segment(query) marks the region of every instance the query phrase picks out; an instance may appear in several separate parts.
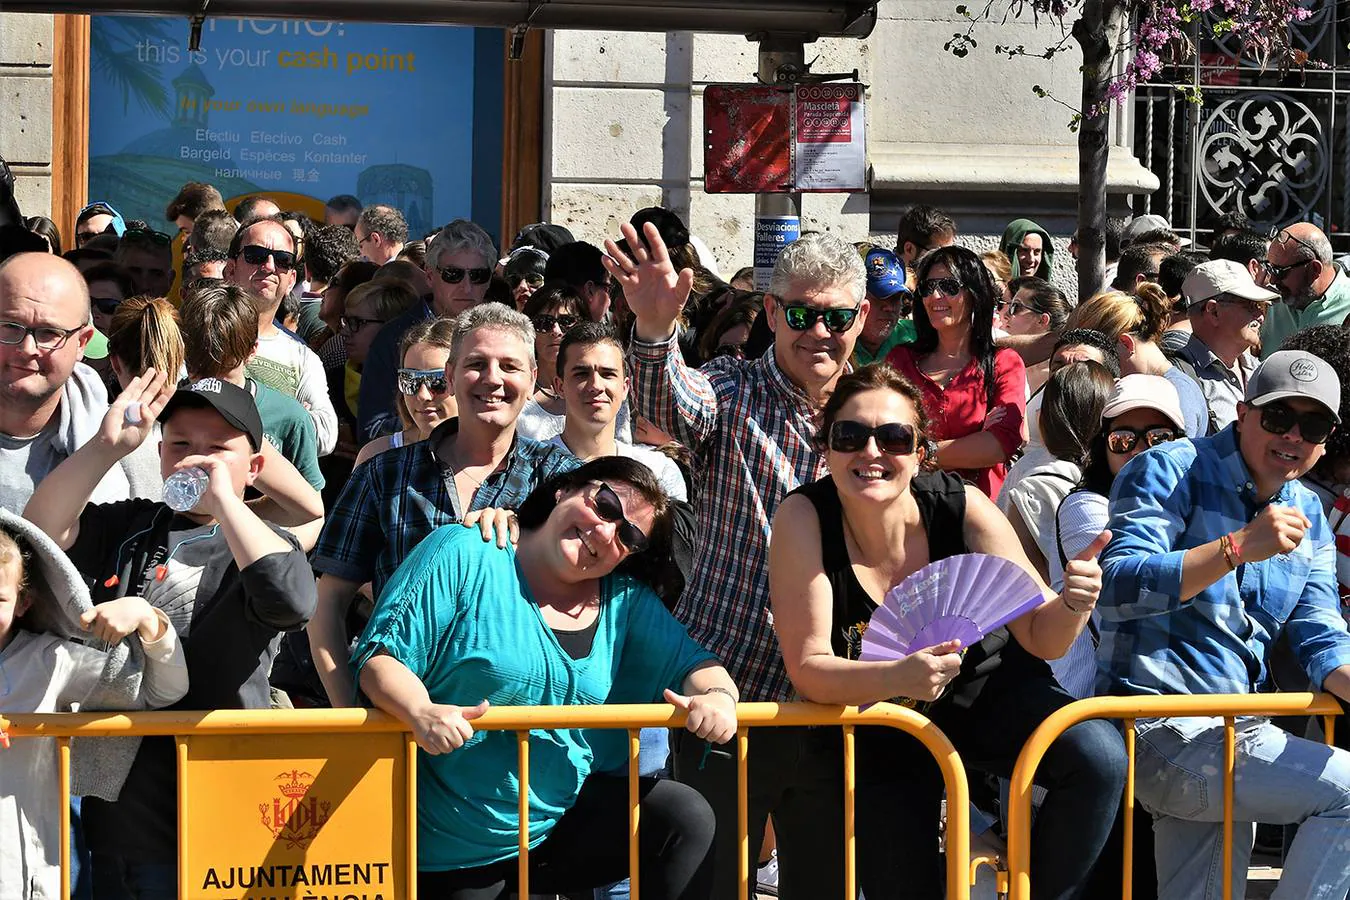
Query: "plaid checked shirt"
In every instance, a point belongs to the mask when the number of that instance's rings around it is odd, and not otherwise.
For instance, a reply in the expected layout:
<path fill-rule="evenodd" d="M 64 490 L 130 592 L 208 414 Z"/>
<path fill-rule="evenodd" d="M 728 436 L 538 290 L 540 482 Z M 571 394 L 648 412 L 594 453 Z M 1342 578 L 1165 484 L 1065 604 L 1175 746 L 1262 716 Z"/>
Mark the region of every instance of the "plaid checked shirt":
<path fill-rule="evenodd" d="M 1245 526 L 1266 504 L 1254 499 L 1254 486 L 1238 446 L 1235 428 L 1232 424 L 1212 437 L 1170 442 L 1140 454 L 1123 468 L 1112 487 L 1109 526 L 1114 536 L 1101 558 L 1103 589 L 1097 606 L 1102 618 L 1097 690 L 1099 694 L 1188 694 L 1257 692 L 1266 684 L 1268 652 L 1283 630 L 1317 690 L 1331 671 L 1350 662 L 1350 639 L 1339 609 L 1334 541 L 1318 496 L 1298 481 L 1287 482 L 1269 503 L 1297 508 L 1313 523 L 1296 550 L 1258 562 L 1246 562 L 1186 602 L 1179 600 L 1184 552 Z"/>
<path fill-rule="evenodd" d="M 771 350 L 758 360 L 716 359 L 696 371 L 686 366 L 675 341 L 653 344 L 634 339 L 632 345 L 634 391 L 636 410 L 695 452 L 697 532 L 693 570 L 674 612 L 695 640 L 720 657 L 746 700 L 779 702 L 793 695 L 771 625 L 767 554 L 772 516 L 787 492 L 826 475 L 823 459 L 812 446 L 815 410 L 806 395 L 792 385 L 777 365 Z"/>
<path fill-rule="evenodd" d="M 440 526 L 461 521 L 463 515 L 456 492 L 447 486 L 454 474 L 436 455 L 434 448 L 457 432 L 457 418 L 438 425 L 427 440 L 381 453 L 356 468 L 328 517 L 314 552 L 313 568 L 359 584 L 371 580 L 375 596 L 419 542 Z M 581 463 L 567 451 L 517 436 L 503 468 L 489 476 L 475 493 L 470 509 L 518 507 L 533 489 L 552 476 L 575 468 Z"/>

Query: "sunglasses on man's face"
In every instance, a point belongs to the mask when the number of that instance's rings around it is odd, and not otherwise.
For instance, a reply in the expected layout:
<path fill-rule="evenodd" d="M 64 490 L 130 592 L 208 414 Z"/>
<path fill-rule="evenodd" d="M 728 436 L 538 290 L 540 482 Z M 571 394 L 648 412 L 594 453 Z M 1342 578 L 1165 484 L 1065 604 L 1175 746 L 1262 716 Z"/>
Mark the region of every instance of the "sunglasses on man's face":
<path fill-rule="evenodd" d="M 444 369 L 425 369 L 399 368 L 397 374 L 397 385 L 400 393 L 409 396 L 416 395 L 423 386 L 433 395 L 445 393 L 449 387 L 448 380 Z"/>
<path fill-rule="evenodd" d="M 1306 259 L 1283 265 L 1278 265 L 1274 264 L 1267 259 L 1260 261 L 1260 265 L 1269 279 L 1273 281 L 1279 281 L 1284 279 L 1289 273 L 1314 261 L 1311 259 Z"/>
<path fill-rule="evenodd" d="M 549 333 L 556 325 L 564 334 L 580 322 L 579 316 L 564 314 L 560 315 L 544 314 L 539 314 L 530 319 L 537 333 Z"/>
<path fill-rule="evenodd" d="M 1314 444 L 1324 444 L 1335 429 L 1335 422 L 1330 416 L 1323 413 L 1313 412 L 1298 413 L 1282 403 L 1273 402 L 1259 408 L 1261 415 L 1260 423 L 1263 429 L 1271 434 L 1284 435 L 1297 426 L 1302 439 Z"/>
<path fill-rule="evenodd" d="M 468 269 L 456 266 L 446 266 L 438 269 L 440 277 L 447 284 L 457 284 L 462 282 L 467 275 L 471 284 L 478 285 L 487 284 L 491 278 L 491 269 L 485 268 L 472 268 Z"/>
<path fill-rule="evenodd" d="M 838 420 L 831 425 L 828 444 L 831 450 L 842 453 L 854 453 L 863 450 L 869 440 L 874 438 L 880 451 L 893 455 L 906 455 L 914 452 L 918 443 L 914 427 L 907 423 L 887 423 L 873 427 L 851 420 Z"/>
<path fill-rule="evenodd" d="M 1175 429 L 1167 427 L 1156 427 L 1145 429 L 1135 429 L 1118 426 L 1107 433 L 1107 446 L 1110 451 L 1117 454 L 1127 454 L 1134 450 L 1142 440 L 1147 448 L 1151 448 L 1176 439 L 1177 434 Z"/>
<path fill-rule="evenodd" d="M 621 499 L 606 483 L 600 482 L 592 500 L 596 513 L 604 520 L 618 525 L 617 535 L 621 543 L 632 553 L 641 553 L 649 547 L 649 538 L 635 525 L 626 518 Z"/>
<path fill-rule="evenodd" d="M 919 296 L 925 297 L 937 294 L 949 297 L 956 297 L 962 291 L 962 284 L 960 280 L 954 277 L 944 277 L 942 278 L 931 278 L 921 281 L 918 286 Z"/>
<path fill-rule="evenodd" d="M 827 330 L 832 333 L 841 333 L 846 331 L 852 326 L 860 311 L 860 305 L 852 308 L 833 308 L 822 310 L 799 303 L 792 303 L 781 306 L 787 327 L 795 331 L 805 331 L 811 329 L 819 321 L 823 320 Z"/>
<path fill-rule="evenodd" d="M 269 248 L 258 245 L 249 245 L 242 248 L 241 255 L 245 262 L 250 265 L 259 266 L 264 265 L 270 256 L 277 271 L 282 272 L 290 271 L 295 267 L 296 257 L 293 252 Z"/>

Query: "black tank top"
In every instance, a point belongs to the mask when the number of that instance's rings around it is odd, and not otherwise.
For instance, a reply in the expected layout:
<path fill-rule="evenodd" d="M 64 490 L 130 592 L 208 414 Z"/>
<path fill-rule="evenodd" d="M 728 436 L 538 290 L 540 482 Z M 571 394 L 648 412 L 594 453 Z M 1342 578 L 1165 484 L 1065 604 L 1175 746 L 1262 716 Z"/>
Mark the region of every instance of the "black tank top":
<path fill-rule="evenodd" d="M 832 650 L 840 658 L 857 659 L 860 655 L 862 635 L 878 603 L 864 590 L 853 570 L 843 530 L 842 507 L 832 477 L 828 476 L 792 491 L 810 500 L 818 515 L 822 539 L 822 564 L 833 594 Z M 963 533 L 966 506 L 965 485 L 961 479 L 947 472 L 925 472 L 914 475 L 910 489 L 918 506 L 929 543 L 929 562 L 969 552 Z M 952 702 L 959 706 L 970 706 L 992 673 L 1001 669 L 1050 672 L 1048 665 L 1023 650 L 1006 628 L 999 628 L 965 651 L 961 671 L 937 703 Z"/>

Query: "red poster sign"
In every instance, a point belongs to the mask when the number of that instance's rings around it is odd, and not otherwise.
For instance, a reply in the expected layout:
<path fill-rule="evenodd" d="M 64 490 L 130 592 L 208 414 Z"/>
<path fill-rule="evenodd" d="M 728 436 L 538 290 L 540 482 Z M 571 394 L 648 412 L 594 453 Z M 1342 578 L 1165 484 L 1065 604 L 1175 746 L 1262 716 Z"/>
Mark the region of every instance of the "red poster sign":
<path fill-rule="evenodd" d="M 798 87 L 796 99 L 796 142 L 801 143 L 849 143 L 852 139 L 852 104 L 858 101 L 859 85 L 844 85 L 822 84 Z"/>
<path fill-rule="evenodd" d="M 791 143 L 791 89 L 757 85 L 709 85 L 704 94 L 705 155 L 704 160 L 705 191 L 709 193 L 772 193 L 792 190 Z"/>

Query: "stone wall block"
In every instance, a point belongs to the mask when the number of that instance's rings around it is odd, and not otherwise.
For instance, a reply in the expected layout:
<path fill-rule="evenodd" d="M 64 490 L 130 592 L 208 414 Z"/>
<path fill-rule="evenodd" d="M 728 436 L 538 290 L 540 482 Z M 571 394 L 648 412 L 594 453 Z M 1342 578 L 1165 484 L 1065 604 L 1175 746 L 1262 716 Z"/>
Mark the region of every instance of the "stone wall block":
<path fill-rule="evenodd" d="M 6 13 L 0 16 L 0 66 L 50 66 L 53 61 L 53 43 L 54 25 L 52 16 L 43 14 Z"/>
<path fill-rule="evenodd" d="M 618 237 L 620 225 L 629 220 L 633 213 L 642 208 L 662 204 L 662 188 L 658 185 L 618 185 L 598 183 L 554 184 L 551 189 L 550 221 L 568 227 L 577 239 L 600 245 L 605 237 Z"/>
<path fill-rule="evenodd" d="M 552 149 L 552 173 L 555 177 L 594 180 L 660 179 L 662 175 L 662 141 L 667 119 L 688 108 L 688 92 L 641 89 L 604 89 L 559 87 L 553 93 Z"/>
<path fill-rule="evenodd" d="M 11 162 L 44 163 L 50 161 L 52 152 L 52 83 L 50 78 L 36 75 L 21 78 L 11 74 L 0 78 L 0 109 L 4 110 L 0 132 L 0 155 Z"/>
<path fill-rule="evenodd" d="M 668 70 L 673 74 L 688 69 L 686 58 L 681 66 L 680 55 L 688 56 L 688 41 L 661 33 L 629 32 L 569 31 L 554 31 L 553 50 L 553 77 L 556 81 L 625 84 L 658 84 L 667 82 Z"/>

